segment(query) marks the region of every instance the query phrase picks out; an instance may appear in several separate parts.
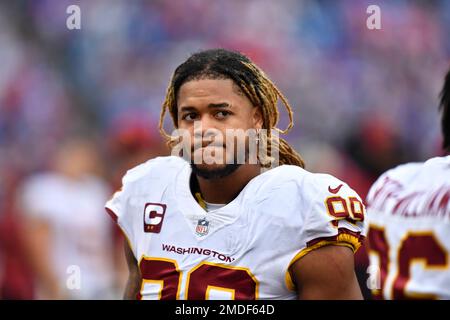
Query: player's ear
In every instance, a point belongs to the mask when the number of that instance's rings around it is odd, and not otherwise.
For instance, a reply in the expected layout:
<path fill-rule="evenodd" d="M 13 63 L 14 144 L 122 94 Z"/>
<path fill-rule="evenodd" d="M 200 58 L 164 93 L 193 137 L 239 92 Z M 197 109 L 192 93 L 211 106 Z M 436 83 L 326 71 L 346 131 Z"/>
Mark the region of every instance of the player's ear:
<path fill-rule="evenodd" d="M 252 111 L 253 113 L 253 124 L 254 128 L 258 129 L 262 129 L 263 123 L 263 118 L 261 108 L 260 106 L 255 106 Z"/>

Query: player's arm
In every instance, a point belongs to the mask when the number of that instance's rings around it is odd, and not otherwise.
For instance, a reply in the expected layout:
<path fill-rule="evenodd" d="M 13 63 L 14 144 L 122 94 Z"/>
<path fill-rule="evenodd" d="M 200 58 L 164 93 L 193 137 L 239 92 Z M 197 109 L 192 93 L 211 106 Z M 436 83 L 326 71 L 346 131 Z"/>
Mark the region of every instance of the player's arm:
<path fill-rule="evenodd" d="M 115 290 L 119 295 L 123 295 L 124 289 L 128 281 L 128 277 L 129 273 L 128 268 L 128 263 L 125 256 L 124 251 L 124 236 L 118 232 L 121 232 L 118 230 L 113 230 L 114 234 L 112 235 L 113 239 L 113 250 L 112 255 L 113 265 L 115 266 L 114 270 L 115 274 L 114 285 Z"/>
<path fill-rule="evenodd" d="M 350 248 L 342 246 L 330 245 L 313 250 L 295 262 L 290 268 L 290 272 L 297 288 L 298 299 L 321 300 L 328 300 L 335 299 L 339 300 L 350 299 L 356 300 L 362 299 L 362 295 L 354 270 L 354 254 Z"/>
<path fill-rule="evenodd" d="M 129 275 L 124 294 L 124 300 L 133 300 L 137 299 L 137 294 L 139 293 L 141 282 L 141 276 L 138 264 L 130 247 L 126 240 L 124 242 L 125 256 L 127 263 L 129 271 Z"/>

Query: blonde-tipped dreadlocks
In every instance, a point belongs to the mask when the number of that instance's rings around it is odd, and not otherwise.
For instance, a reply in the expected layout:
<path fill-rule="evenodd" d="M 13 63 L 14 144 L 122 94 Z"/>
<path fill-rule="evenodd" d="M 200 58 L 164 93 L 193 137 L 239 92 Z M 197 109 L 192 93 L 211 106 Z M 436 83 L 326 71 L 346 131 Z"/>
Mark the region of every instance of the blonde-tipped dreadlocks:
<path fill-rule="evenodd" d="M 231 79 L 240 89 L 244 93 L 254 106 L 260 107 L 263 118 L 263 129 L 267 129 L 268 149 L 272 148 L 278 148 L 279 152 L 279 160 L 280 164 L 289 164 L 304 167 L 304 163 L 301 157 L 285 140 L 280 138 L 278 143 L 272 139 L 271 130 L 272 128 L 285 135 L 293 126 L 293 114 L 292 109 L 287 100 L 279 90 L 267 77 L 264 72 L 245 56 L 239 53 L 222 49 L 214 49 L 199 52 L 192 55 L 175 70 L 167 90 L 160 117 L 159 128 L 162 135 L 167 138 L 169 147 L 172 147 L 175 141 L 174 138 L 167 134 L 163 128 L 163 123 L 166 111 L 169 110 L 175 127 L 178 128 L 178 121 L 177 98 L 178 92 L 182 84 L 191 80 L 204 78 L 215 79 Z M 279 111 L 277 105 L 279 98 L 288 112 L 289 120 L 289 126 L 284 130 L 276 128 L 279 118 Z"/>

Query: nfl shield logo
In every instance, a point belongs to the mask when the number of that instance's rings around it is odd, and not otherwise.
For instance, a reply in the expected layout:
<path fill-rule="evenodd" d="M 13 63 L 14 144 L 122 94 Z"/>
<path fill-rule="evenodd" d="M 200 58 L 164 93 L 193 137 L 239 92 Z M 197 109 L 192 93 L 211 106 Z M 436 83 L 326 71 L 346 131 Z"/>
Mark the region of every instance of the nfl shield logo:
<path fill-rule="evenodd" d="M 205 218 L 197 220 L 199 221 L 196 227 L 196 232 L 199 236 L 203 236 L 207 234 L 208 234 L 209 228 L 209 220 L 208 222 Z"/>

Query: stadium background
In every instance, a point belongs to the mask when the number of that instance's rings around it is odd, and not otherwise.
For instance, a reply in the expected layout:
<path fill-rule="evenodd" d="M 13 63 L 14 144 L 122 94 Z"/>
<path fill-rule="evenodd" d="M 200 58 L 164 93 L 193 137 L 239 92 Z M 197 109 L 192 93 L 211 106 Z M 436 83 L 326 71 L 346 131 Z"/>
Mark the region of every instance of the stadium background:
<path fill-rule="evenodd" d="M 67 137 L 83 134 L 93 142 L 100 158 L 98 174 L 114 189 L 125 169 L 145 158 L 164 153 L 157 127 L 160 108 L 171 73 L 177 65 L 191 53 L 205 48 L 222 47 L 238 50 L 248 55 L 263 68 L 285 94 L 294 108 L 295 126 L 286 139 L 304 156 L 308 170 L 331 173 L 347 182 L 363 197 L 376 177 L 387 169 L 405 161 L 420 161 L 442 154 L 438 111 L 438 95 L 443 77 L 450 64 L 450 1 L 265 1 L 261 0 L 179 1 L 111 1 L 101 0 L 71 1 L 0 1 L 0 297 L 6 299 L 32 299 L 35 277 L 27 264 L 26 252 L 22 247 L 21 215 L 15 204 L 21 184 L 34 174 L 51 169 L 53 156 Z M 66 7 L 75 3 L 81 7 L 82 30 L 67 30 Z M 382 17 L 382 30 L 368 30 L 366 8 L 371 4 L 380 5 Z M 359 272 L 364 276 L 366 259 L 362 250 L 358 257 Z M 285 127 L 287 117 L 283 113 L 279 127 Z"/>

